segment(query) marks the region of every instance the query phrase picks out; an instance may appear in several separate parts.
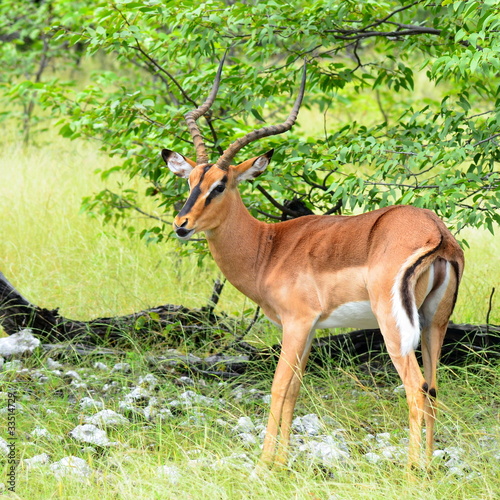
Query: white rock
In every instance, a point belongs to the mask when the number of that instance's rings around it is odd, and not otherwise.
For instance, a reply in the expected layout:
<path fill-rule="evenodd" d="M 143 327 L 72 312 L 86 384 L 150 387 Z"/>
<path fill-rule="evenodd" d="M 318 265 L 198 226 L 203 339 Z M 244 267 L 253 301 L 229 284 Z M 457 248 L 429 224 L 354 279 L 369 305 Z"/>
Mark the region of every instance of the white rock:
<path fill-rule="evenodd" d="M 253 445 L 257 443 L 257 439 L 255 435 L 251 433 L 245 432 L 243 432 L 238 434 L 238 438 L 246 445 Z"/>
<path fill-rule="evenodd" d="M 84 422 L 88 424 L 92 424 L 101 427 L 116 426 L 130 423 L 129 420 L 120 414 L 112 410 L 108 409 L 104 409 L 93 415 L 84 418 Z"/>
<path fill-rule="evenodd" d="M 74 388 L 77 389 L 87 389 L 87 384 L 83 382 L 79 382 L 75 380 L 72 380 L 70 385 Z"/>
<path fill-rule="evenodd" d="M 233 427 L 232 431 L 235 433 L 251 433 L 255 431 L 255 426 L 250 417 L 245 416 L 241 416 L 238 420 L 237 424 Z"/>
<path fill-rule="evenodd" d="M 142 412 L 145 418 L 150 421 L 156 418 L 163 420 L 173 416 L 171 410 L 167 408 L 163 408 L 159 407 L 158 397 L 151 397 L 147 407 L 143 408 Z"/>
<path fill-rule="evenodd" d="M 114 372 L 118 372 L 129 373 L 132 371 L 131 366 L 129 363 L 124 362 L 122 363 L 118 363 L 114 365 L 111 371 L 112 373 Z"/>
<path fill-rule="evenodd" d="M 103 392 L 107 392 L 111 393 L 114 392 L 118 392 L 120 386 L 117 381 L 113 381 L 109 384 L 104 384 L 103 389 L 102 387 Z"/>
<path fill-rule="evenodd" d="M 173 414 L 170 409 L 166 408 L 160 408 L 159 410 L 158 408 L 157 414 L 156 416 L 162 420 L 166 419 L 167 418 L 173 417 Z"/>
<path fill-rule="evenodd" d="M 38 427 L 37 427 L 29 434 L 33 437 L 40 438 L 49 438 L 49 440 L 52 436 L 47 429 Z"/>
<path fill-rule="evenodd" d="M 157 377 L 151 373 L 139 378 L 138 383 L 139 386 L 146 386 L 150 389 L 152 390 L 153 389 L 159 385 L 159 381 Z"/>
<path fill-rule="evenodd" d="M 433 451 L 433 457 L 440 458 L 444 458 L 446 454 L 447 453 L 443 450 L 439 449 Z"/>
<path fill-rule="evenodd" d="M 444 450 L 451 458 L 457 458 L 461 457 L 464 453 L 464 449 L 457 447 L 449 447 Z"/>
<path fill-rule="evenodd" d="M 12 404 L 12 403 L 8 406 L 6 405 L 1 408 L 0 409 L 0 414 L 9 414 L 7 413 L 13 412 L 16 414 L 24 414 L 24 409 L 20 402 L 16 402 Z"/>
<path fill-rule="evenodd" d="M 44 383 L 48 381 L 49 379 L 46 375 L 39 370 L 32 370 L 31 373 L 31 377 L 34 381 L 35 380 L 40 383 Z"/>
<path fill-rule="evenodd" d="M 194 380 L 191 378 L 186 376 L 182 376 L 177 379 L 180 384 L 187 386 L 194 386 L 196 385 Z"/>
<path fill-rule="evenodd" d="M 152 397 L 150 390 L 146 388 L 138 386 L 131 391 L 125 395 L 123 400 L 119 402 L 118 406 L 121 410 L 126 411 L 133 411 L 137 410 L 136 405 L 144 406 L 147 401 L 149 405 L 149 402 Z"/>
<path fill-rule="evenodd" d="M 405 395 L 406 393 L 404 385 L 400 385 L 395 388 L 394 388 L 393 392 L 394 394 L 398 394 Z"/>
<path fill-rule="evenodd" d="M 0 409 L 0 414 L 7 414 L 11 412 L 13 412 L 16 414 L 25 414 L 24 409 L 20 402 L 16 402 L 8 406 L 6 405 L 1 408 Z"/>
<path fill-rule="evenodd" d="M 63 369 L 63 365 L 59 362 L 58 362 L 53 359 L 49 357 L 47 360 L 46 364 L 48 369 L 53 370 Z"/>
<path fill-rule="evenodd" d="M 311 439 L 305 442 L 298 447 L 299 451 L 304 452 L 313 460 L 322 464 L 327 467 L 332 467 L 339 463 L 344 461 L 350 457 L 347 446 L 343 439 L 339 439 L 330 435 L 325 436 L 320 436 L 319 439 Z"/>
<path fill-rule="evenodd" d="M 191 409 L 188 418 L 180 423 L 180 426 L 189 426 L 204 425 L 206 422 L 206 418 L 205 414 L 197 409 Z"/>
<path fill-rule="evenodd" d="M 466 467 L 466 464 L 458 457 L 454 456 L 447 460 L 444 465 L 449 468 L 461 468 L 461 469 Z"/>
<path fill-rule="evenodd" d="M 104 407 L 104 403 L 100 401 L 94 400 L 93 398 L 89 397 L 82 397 L 79 403 L 81 409 L 90 409 L 88 408 L 97 409 L 103 409 Z"/>
<path fill-rule="evenodd" d="M 105 430 L 100 429 L 92 424 L 84 424 L 76 427 L 69 433 L 75 440 L 99 446 L 104 447 L 117 444 L 110 441 Z"/>
<path fill-rule="evenodd" d="M 255 428 L 257 433 L 260 434 L 263 430 L 265 433 L 267 428 L 265 424 L 261 422 L 261 423 L 256 424 Z"/>
<path fill-rule="evenodd" d="M 22 363 L 21 360 L 16 359 L 8 362 L 5 362 L 3 366 L 3 370 L 8 371 L 20 371 L 22 367 Z"/>
<path fill-rule="evenodd" d="M 498 440 L 491 436 L 483 436 L 478 439 L 478 441 L 479 445 L 483 448 L 485 449 L 492 450 L 500 448 L 500 446 Z"/>
<path fill-rule="evenodd" d="M 299 446 L 299 451 L 305 452 L 311 458 L 321 463 L 326 466 L 332 466 L 341 461 L 344 461 L 350 457 L 349 453 L 346 450 L 345 444 L 336 440 L 333 436 L 328 435 L 323 437 L 322 441 L 316 440 L 311 440 Z"/>
<path fill-rule="evenodd" d="M 221 418 L 219 418 L 215 420 L 215 423 L 220 426 L 223 427 L 227 428 L 231 426 L 231 425 L 228 421 Z"/>
<path fill-rule="evenodd" d="M 28 468 L 37 467 L 41 465 L 45 465 L 49 463 L 49 455 L 46 453 L 41 453 L 43 454 L 36 455 L 29 459 L 25 459 L 21 462 Z"/>
<path fill-rule="evenodd" d="M 265 428 L 261 428 L 258 435 L 258 438 L 262 441 L 264 440 L 267 433 L 267 429 L 264 427 Z"/>
<path fill-rule="evenodd" d="M 224 467 L 228 465 L 233 467 L 242 468 L 250 471 L 254 469 L 255 465 L 254 461 L 247 454 L 243 453 L 233 454 L 227 457 L 222 457 L 219 461 L 220 465 Z"/>
<path fill-rule="evenodd" d="M 180 469 L 175 466 L 164 465 L 160 466 L 156 469 L 158 475 L 166 477 L 171 484 L 175 485 L 179 483 L 181 476 Z"/>
<path fill-rule="evenodd" d="M 376 464 L 382 460 L 382 457 L 379 455 L 373 452 L 369 452 L 365 454 L 364 455 L 365 459 L 369 462 L 373 464 Z"/>
<path fill-rule="evenodd" d="M 292 428 L 297 432 L 301 434 L 305 434 L 311 436 L 315 436 L 319 434 L 322 428 L 322 424 L 316 414 L 309 414 L 302 417 L 297 417 L 293 420 L 292 424 Z"/>
<path fill-rule="evenodd" d="M 182 393 L 179 397 L 180 401 L 176 400 L 170 402 L 170 406 L 189 406 L 198 405 L 213 406 L 219 402 L 213 398 L 207 397 L 196 393 L 193 391 L 189 390 Z"/>
<path fill-rule="evenodd" d="M 386 446 L 382 447 L 378 450 L 386 459 L 393 460 L 405 459 L 407 455 L 407 449 L 402 447 L 395 446 L 389 445 L 391 446 Z"/>
<path fill-rule="evenodd" d="M 389 443 L 390 439 L 391 438 L 390 433 L 380 433 L 376 435 L 376 442 L 382 445 L 386 445 Z"/>
<path fill-rule="evenodd" d="M 92 470 L 85 460 L 78 457 L 72 456 L 68 456 L 49 466 L 55 476 L 59 478 L 66 476 L 71 476 L 77 478 L 87 478 L 92 475 Z"/>
<path fill-rule="evenodd" d="M 233 399 L 237 401 L 241 401 L 243 399 L 245 392 L 241 386 L 239 386 L 232 390 L 232 395 Z"/>
<path fill-rule="evenodd" d="M 206 458 L 200 458 L 196 459 L 191 459 L 186 462 L 186 465 L 196 470 L 198 470 L 203 467 L 209 467 L 213 470 L 215 467 L 215 463 L 210 460 L 210 461 Z"/>
<path fill-rule="evenodd" d="M 95 362 L 93 366 L 94 368 L 95 369 L 103 371 L 108 371 L 109 369 L 109 367 L 105 364 L 101 362 Z"/>
<path fill-rule="evenodd" d="M 9 445 L 7 441 L 1 437 L 0 438 L 0 454 L 7 456 L 9 453 Z"/>
<path fill-rule="evenodd" d="M 454 467 L 450 467 L 448 471 L 449 473 L 455 476 L 461 477 L 465 475 L 464 471 L 462 467 L 452 466 Z"/>
<path fill-rule="evenodd" d="M 136 408 L 134 406 L 134 405 L 127 401 L 119 401 L 118 404 L 118 408 L 122 411 L 128 412 L 132 412 L 136 411 Z"/>
<path fill-rule="evenodd" d="M 67 377 L 71 378 L 72 380 L 81 381 L 81 377 L 76 371 L 72 370 L 68 370 L 63 374 Z"/>
<path fill-rule="evenodd" d="M 0 338 L 0 355 L 5 357 L 9 356 L 18 355 L 31 352 L 40 345 L 40 340 L 34 337 L 31 329 L 27 328 L 4 338 Z"/>

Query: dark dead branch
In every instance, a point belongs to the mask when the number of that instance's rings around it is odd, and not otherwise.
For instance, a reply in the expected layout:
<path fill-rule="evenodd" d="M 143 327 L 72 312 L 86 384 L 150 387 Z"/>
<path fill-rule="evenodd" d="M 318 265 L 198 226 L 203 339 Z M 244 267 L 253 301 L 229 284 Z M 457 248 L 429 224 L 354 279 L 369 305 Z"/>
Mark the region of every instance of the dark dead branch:
<path fill-rule="evenodd" d="M 234 333 L 235 327 L 228 327 L 229 319 L 213 314 L 213 308 L 218 299 L 222 284 L 217 282 L 208 305 L 199 309 L 190 309 L 183 306 L 167 304 L 124 316 L 99 318 L 88 321 L 75 321 L 61 316 L 57 309 L 50 310 L 36 306 L 18 292 L 0 271 L 0 324 L 8 335 L 13 334 L 24 328 L 31 328 L 34 334 L 44 342 L 43 349 L 53 355 L 58 353 L 84 355 L 117 355 L 119 347 L 123 349 L 139 341 L 155 343 L 161 347 L 162 355 L 150 358 L 150 364 L 156 372 L 179 372 L 213 378 L 230 379 L 269 365 L 277 361 L 280 349 L 280 344 L 264 349 L 259 349 L 244 341 L 244 337 L 257 320 L 258 311 L 245 331 L 228 343 L 227 336 Z M 311 366 L 378 363 L 390 364 L 381 333 L 378 328 L 316 338 L 313 344 L 311 354 Z M 464 325 L 450 324 L 444 342 L 441 359 L 442 364 L 457 365 L 500 358 L 500 326 L 489 325 Z M 185 342 L 196 348 L 210 345 L 218 354 L 203 358 L 178 352 L 174 348 Z M 237 350 L 243 355 L 230 355 Z"/>
<path fill-rule="evenodd" d="M 148 309 L 135 313 L 122 316 L 97 318 L 89 321 L 81 321 L 69 319 L 60 315 L 58 309 L 49 310 L 34 305 L 19 293 L 0 271 L 0 324 L 6 333 L 11 335 L 24 328 L 31 328 L 35 336 L 48 343 L 72 342 L 80 344 L 120 346 L 129 345 L 139 340 L 164 343 L 170 347 L 176 347 L 187 340 L 193 346 L 220 341 L 226 334 L 231 332 L 224 318 L 213 313 L 214 296 L 208 306 L 197 309 L 190 309 L 183 306 L 168 304 Z"/>

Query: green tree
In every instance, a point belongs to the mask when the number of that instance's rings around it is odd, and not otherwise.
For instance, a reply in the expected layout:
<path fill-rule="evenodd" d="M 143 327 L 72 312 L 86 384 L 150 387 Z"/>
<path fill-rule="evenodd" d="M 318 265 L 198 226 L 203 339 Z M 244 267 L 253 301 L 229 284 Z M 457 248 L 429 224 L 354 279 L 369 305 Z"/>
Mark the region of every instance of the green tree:
<path fill-rule="evenodd" d="M 183 115 L 204 100 L 211 87 L 220 57 L 228 50 L 221 88 L 210 115 L 199 122 L 213 159 L 237 137 L 260 125 L 277 123 L 288 111 L 299 84 L 302 61 L 308 60 L 308 84 L 303 107 L 316 122 L 312 126 L 304 120 L 287 135 L 266 139 L 241 151 L 236 161 L 275 147 L 274 168 L 242 190 L 246 203 L 257 216 L 280 219 L 297 216 L 303 207 L 318 213 L 350 213 L 391 204 L 409 203 L 434 210 L 458 230 L 466 226 L 487 226 L 491 232 L 500 221 L 500 176 L 498 172 L 500 124 L 499 88 L 500 58 L 500 3 L 496 0 L 439 1 L 307 1 L 285 2 L 266 0 L 244 2 L 175 0 L 115 1 L 100 0 L 79 8 L 80 30 L 62 22 L 51 30 L 52 41 L 85 46 L 86 54 L 107 53 L 108 69 L 95 73 L 92 84 L 78 92 L 59 86 L 46 85 L 39 100 L 62 116 L 61 133 L 68 138 L 85 137 L 100 140 L 104 151 L 122 158 L 119 166 L 101 174 L 105 176 L 118 171 L 129 176 L 142 176 L 148 183 L 145 194 L 155 200 L 159 210 L 142 236 L 155 241 L 169 235 L 171 215 L 185 195 L 186 186 L 169 173 L 157 155 L 163 146 L 192 157 L 193 149 Z M 129 190 L 121 192 L 104 191 L 85 203 L 89 210 L 103 213 L 105 217 L 130 226 L 129 209 L 142 211 L 143 194 Z M 371 108 L 367 119 L 352 120 L 353 110 Z"/>
<path fill-rule="evenodd" d="M 76 66 L 81 55 L 78 44 L 70 49 L 66 41 L 56 40 L 52 35 L 51 29 L 54 24 L 64 23 L 68 27 L 74 27 L 77 20 L 77 13 L 81 2 L 61 0 L 42 1 L 28 0 L 1 0 L 0 5 L 0 62 L 2 70 L 0 74 L 0 101 L 4 108 L 0 115 L 0 119 L 14 119 L 18 123 L 25 142 L 29 142 L 34 130 L 40 129 L 40 125 L 48 122 L 48 118 L 35 110 L 41 91 L 48 87 L 55 88 L 71 85 L 70 80 L 61 81 L 56 71 L 67 70 Z"/>

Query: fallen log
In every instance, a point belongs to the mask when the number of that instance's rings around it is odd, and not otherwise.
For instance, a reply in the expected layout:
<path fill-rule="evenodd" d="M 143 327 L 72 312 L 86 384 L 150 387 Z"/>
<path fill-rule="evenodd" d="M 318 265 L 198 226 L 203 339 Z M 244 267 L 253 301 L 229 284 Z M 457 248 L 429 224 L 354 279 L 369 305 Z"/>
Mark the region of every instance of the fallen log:
<path fill-rule="evenodd" d="M 500 357 L 500 327 L 489 325 L 456 324 L 450 323 L 444 340 L 440 358 L 440 363 L 449 365 L 460 364 L 482 358 L 492 359 Z M 322 364 L 330 358 L 340 360 L 347 358 L 352 362 L 360 364 L 369 362 L 381 354 L 388 356 L 380 329 L 356 330 L 346 334 L 321 337 L 316 339 L 310 359 L 317 364 Z M 420 349 L 417 349 L 417 358 L 421 361 Z"/>
<path fill-rule="evenodd" d="M 199 309 L 191 309 L 181 306 L 168 304 L 124 316 L 100 318 L 86 322 L 70 320 L 59 315 L 58 311 L 41 308 L 31 303 L 16 290 L 0 271 L 0 324 L 9 336 L 24 328 L 31 328 L 34 334 L 45 342 L 54 343 L 69 342 L 78 346 L 81 353 L 96 351 L 87 345 L 94 346 L 103 343 L 108 346 L 122 346 L 143 339 L 161 343 L 164 348 L 176 348 L 184 339 L 194 346 L 210 342 L 212 351 L 216 348 L 220 354 L 202 360 L 197 357 L 195 361 L 185 356 L 171 355 L 162 360 L 160 356 L 155 363 L 160 371 L 165 368 L 177 367 L 179 371 L 188 371 L 226 378 L 244 373 L 249 366 L 276 361 L 280 348 L 279 344 L 260 350 L 244 342 L 241 337 L 229 344 L 232 349 L 245 352 L 246 356 L 238 357 L 226 355 L 228 349 L 219 342 L 228 333 L 233 333 L 234 328 L 228 327 L 229 319 L 213 314 L 213 303 L 218 297 L 212 297 L 210 305 Z M 370 329 L 316 338 L 313 343 L 310 359 L 312 363 L 321 366 L 327 363 L 369 363 L 379 356 L 386 356 L 385 347 L 380 329 Z M 500 327 L 491 325 L 462 325 L 450 324 L 443 345 L 441 363 L 462 364 L 472 359 L 494 359 L 500 357 Z M 216 284 L 216 291 L 220 293 L 221 284 Z"/>
<path fill-rule="evenodd" d="M 216 345 L 224 337 L 224 333 L 232 332 L 227 324 L 227 319 L 213 313 L 213 302 L 199 309 L 191 309 L 178 305 L 167 304 L 124 316 L 99 318 L 88 321 L 81 321 L 69 319 L 60 315 L 58 309 L 51 310 L 34 305 L 14 288 L 4 275 L 0 271 L 0 324 L 8 336 L 25 328 L 30 328 L 37 337 L 44 342 L 57 343 L 68 341 L 93 345 L 101 343 L 114 346 L 130 344 L 143 339 L 149 342 L 161 342 L 170 347 L 176 347 L 188 339 L 190 344 L 194 346 L 205 344 L 209 341 Z M 220 293 L 220 284 L 216 283 L 214 290 Z M 213 296 L 211 300 L 218 300 Z"/>

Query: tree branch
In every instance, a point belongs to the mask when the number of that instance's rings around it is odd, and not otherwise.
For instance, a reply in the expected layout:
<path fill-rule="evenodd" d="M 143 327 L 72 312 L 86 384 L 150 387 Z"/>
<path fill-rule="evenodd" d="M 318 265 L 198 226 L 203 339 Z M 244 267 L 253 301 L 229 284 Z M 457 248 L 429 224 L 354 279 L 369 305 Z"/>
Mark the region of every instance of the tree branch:
<path fill-rule="evenodd" d="M 384 18 L 377 20 L 373 23 L 366 26 L 366 27 L 362 28 L 363 31 L 380 25 L 386 22 L 392 17 L 397 14 L 403 11 L 410 9 L 416 5 L 423 2 L 421 1 L 423 0 L 418 0 L 408 5 L 404 6 L 403 6 L 397 9 L 390 13 Z"/>
<path fill-rule="evenodd" d="M 335 38 L 344 41 L 352 41 L 375 37 L 396 38 L 413 35 L 428 34 L 437 35 L 441 35 L 441 30 L 419 26 L 414 26 L 410 29 L 391 31 L 380 31 L 362 32 L 351 30 L 341 30 L 339 29 L 325 30 L 325 32 L 332 33 Z"/>
<path fill-rule="evenodd" d="M 260 185 L 258 185 L 257 188 L 268 200 L 271 204 L 277 208 L 285 214 L 295 218 L 300 216 L 301 214 L 288 208 L 281 204 L 277 201 Z"/>
<path fill-rule="evenodd" d="M 474 144 L 473 143 L 473 147 L 475 147 L 479 145 L 490 141 L 500 136 L 500 133 L 496 133 L 498 134 L 495 134 L 486 139 L 480 141 Z"/>
<path fill-rule="evenodd" d="M 136 41 L 136 46 L 131 46 L 132 49 L 137 50 L 141 54 L 159 71 L 165 74 L 174 84 L 179 90 L 185 99 L 196 107 L 198 107 L 197 103 L 187 95 L 187 94 L 177 80 L 154 59 L 145 51 L 141 47 L 140 43 L 136 37 L 134 37 L 135 43 Z M 129 21 L 117 6 L 113 4 L 113 7 L 120 15 L 126 24 L 130 26 Z"/>
<path fill-rule="evenodd" d="M 116 208 L 122 209 L 126 208 L 127 209 L 132 209 L 143 215 L 147 217 L 161 222 L 167 225 L 171 225 L 173 222 L 165 220 L 161 217 L 148 213 L 139 208 L 139 207 L 120 197 L 117 197 L 123 205 L 115 204 Z M 106 190 L 108 192 L 113 195 L 115 194 L 110 191 Z"/>
<path fill-rule="evenodd" d="M 259 209 L 256 209 L 257 212 L 267 217 L 268 218 L 278 221 L 282 221 L 282 218 L 278 216 L 276 216 L 272 214 L 270 214 Z"/>

